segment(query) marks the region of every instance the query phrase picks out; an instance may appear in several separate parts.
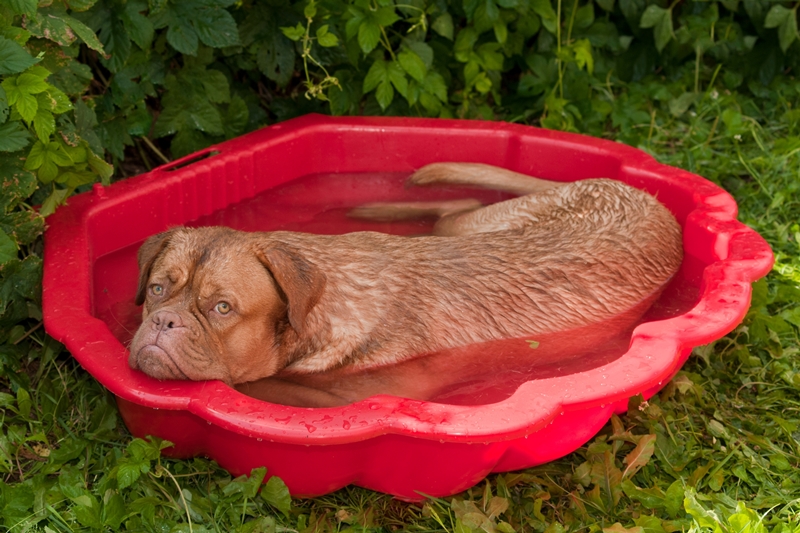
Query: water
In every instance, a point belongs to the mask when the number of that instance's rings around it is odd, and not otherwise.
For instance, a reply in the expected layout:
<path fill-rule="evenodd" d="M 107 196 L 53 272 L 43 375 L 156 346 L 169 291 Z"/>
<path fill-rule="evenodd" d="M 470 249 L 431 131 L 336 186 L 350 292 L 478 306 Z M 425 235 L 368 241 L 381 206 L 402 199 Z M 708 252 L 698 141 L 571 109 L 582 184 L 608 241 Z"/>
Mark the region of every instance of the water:
<path fill-rule="evenodd" d="M 576 330 L 468 346 L 421 357 L 396 365 L 368 371 L 341 370 L 318 376 L 279 376 L 282 385 L 319 388 L 343 397 L 345 403 L 378 394 L 390 394 L 402 397 L 459 405 L 475 405 L 497 402 L 510 396 L 524 382 L 585 372 L 615 360 L 627 351 L 633 326 L 643 321 L 663 319 L 683 313 L 696 303 L 703 265 L 687 256 L 680 271 L 657 301 L 648 309 L 633 310 L 629 315 Z M 356 174 L 315 174 L 288 183 L 186 224 L 190 226 L 223 225 L 246 231 L 288 230 L 322 234 L 333 234 L 369 230 L 405 235 L 418 235 L 430 232 L 435 219 L 383 223 L 348 218 L 346 214 L 352 208 L 368 202 L 476 198 L 488 204 L 510 198 L 506 193 L 450 188 L 408 189 L 403 186 L 406 174 L 392 173 Z M 106 323 L 117 339 L 127 345 L 141 322 L 141 308 L 133 304 L 138 272 L 136 261 L 138 243 L 96 259 L 94 266 L 93 314 Z M 277 403 L 282 400 L 274 394 L 275 380 L 263 380 L 243 390 L 248 394 Z"/>

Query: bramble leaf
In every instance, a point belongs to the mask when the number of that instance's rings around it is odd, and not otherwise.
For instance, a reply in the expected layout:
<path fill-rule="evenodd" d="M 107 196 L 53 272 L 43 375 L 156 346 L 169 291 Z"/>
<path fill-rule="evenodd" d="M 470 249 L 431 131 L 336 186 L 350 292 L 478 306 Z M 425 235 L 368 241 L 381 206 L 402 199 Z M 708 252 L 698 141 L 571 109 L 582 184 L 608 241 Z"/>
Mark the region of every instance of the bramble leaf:
<path fill-rule="evenodd" d="M 28 145 L 30 136 L 27 130 L 18 121 L 14 121 L 0 126 L 0 152 L 12 152 L 20 150 Z"/>
<path fill-rule="evenodd" d="M 320 45 L 324 47 L 332 47 L 338 45 L 339 41 L 336 35 L 328 31 L 329 25 L 323 25 L 317 30 L 316 34 L 317 40 Z"/>
<path fill-rule="evenodd" d="M 24 71 L 39 61 L 39 60 L 33 57 L 21 46 L 15 42 L 0 35 L 0 75 L 16 74 Z"/>

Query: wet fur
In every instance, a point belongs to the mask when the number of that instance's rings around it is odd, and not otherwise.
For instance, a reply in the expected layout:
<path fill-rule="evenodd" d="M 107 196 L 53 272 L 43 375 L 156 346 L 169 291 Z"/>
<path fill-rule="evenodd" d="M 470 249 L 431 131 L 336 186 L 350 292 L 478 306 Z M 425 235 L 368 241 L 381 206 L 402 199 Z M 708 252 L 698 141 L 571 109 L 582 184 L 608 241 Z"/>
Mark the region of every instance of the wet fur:
<path fill-rule="evenodd" d="M 288 232 L 246 233 L 219 227 L 177 228 L 149 239 L 141 248 L 139 258 L 141 273 L 137 303 L 144 302 L 143 323 L 131 345 L 130 365 L 158 378 L 220 379 L 232 385 L 250 382 L 278 374 L 309 374 L 345 368 L 372 368 L 395 363 L 423 354 L 469 344 L 577 328 L 619 316 L 644 301 L 653 299 L 678 269 L 682 259 L 681 229 L 668 210 L 650 195 L 614 180 L 596 179 L 566 184 L 544 181 L 484 165 L 451 163 L 426 166 L 409 180 L 414 185 L 445 183 L 508 190 L 525 196 L 481 208 L 475 201 L 367 205 L 353 212 L 356 217 L 393 219 L 432 214 L 440 217 L 432 236 L 409 238 L 368 231 L 332 236 Z M 215 316 L 214 305 L 222 300 L 230 302 L 234 310 L 230 316 Z M 155 282 L 167 287 L 164 295 L 156 298 L 150 291 Z"/>

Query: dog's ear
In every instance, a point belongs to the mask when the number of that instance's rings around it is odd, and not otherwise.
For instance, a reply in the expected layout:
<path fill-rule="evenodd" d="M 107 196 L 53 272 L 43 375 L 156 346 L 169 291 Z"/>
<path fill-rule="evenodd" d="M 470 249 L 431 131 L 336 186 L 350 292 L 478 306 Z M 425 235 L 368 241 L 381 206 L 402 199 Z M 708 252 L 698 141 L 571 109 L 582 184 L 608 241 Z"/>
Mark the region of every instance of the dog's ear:
<path fill-rule="evenodd" d="M 288 317 L 291 327 L 298 333 L 302 333 L 305 327 L 307 316 L 319 300 L 325 287 L 327 279 L 322 271 L 315 265 L 304 258 L 295 250 L 283 244 L 267 248 L 259 249 L 255 253 L 261 262 L 269 271 L 287 300 Z"/>
<path fill-rule="evenodd" d="M 156 259 L 165 248 L 170 236 L 179 228 L 174 228 L 150 237 L 143 243 L 138 252 L 137 257 L 139 269 L 139 275 L 138 286 L 135 298 L 135 304 L 140 305 L 144 304 L 147 285 L 152 268 Z"/>

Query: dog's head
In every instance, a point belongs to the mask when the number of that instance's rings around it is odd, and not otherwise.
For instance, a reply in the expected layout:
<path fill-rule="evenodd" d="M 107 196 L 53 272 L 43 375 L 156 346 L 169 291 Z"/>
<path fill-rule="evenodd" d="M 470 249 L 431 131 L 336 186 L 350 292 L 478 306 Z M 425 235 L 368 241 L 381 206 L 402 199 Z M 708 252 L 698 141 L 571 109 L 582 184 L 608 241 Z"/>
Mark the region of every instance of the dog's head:
<path fill-rule="evenodd" d="M 290 329 L 296 334 L 302 333 L 309 313 L 317 302 L 325 283 L 324 275 L 289 247 L 280 243 L 262 243 L 255 235 L 218 227 L 176 228 L 150 238 L 140 248 L 138 258 L 140 273 L 136 304 L 143 305 L 143 322 L 130 345 L 129 365 L 159 379 L 221 380 L 231 385 L 255 380 L 275 374 L 288 363 L 281 347 L 283 337 Z"/>

